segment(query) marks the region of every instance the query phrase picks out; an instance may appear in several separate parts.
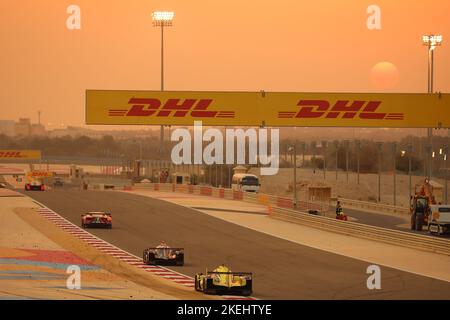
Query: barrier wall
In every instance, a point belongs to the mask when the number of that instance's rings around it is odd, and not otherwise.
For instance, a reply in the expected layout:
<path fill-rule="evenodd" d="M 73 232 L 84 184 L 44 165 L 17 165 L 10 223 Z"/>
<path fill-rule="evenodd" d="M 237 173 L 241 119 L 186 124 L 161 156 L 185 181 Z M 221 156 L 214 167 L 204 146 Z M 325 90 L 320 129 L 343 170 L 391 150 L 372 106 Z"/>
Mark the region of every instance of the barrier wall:
<path fill-rule="evenodd" d="M 137 183 L 132 187 L 127 186 L 124 190 L 129 191 L 133 189 L 149 189 L 157 191 L 176 192 L 207 196 L 211 196 L 224 199 L 243 201 L 264 205 L 271 207 L 278 207 L 288 209 L 294 209 L 294 204 L 293 199 L 289 198 L 259 193 L 237 191 L 226 188 L 216 188 L 208 186 L 188 185 L 180 184 L 180 185 L 165 183 L 160 184 L 158 183 Z M 323 204 L 311 203 L 303 201 L 298 201 L 298 209 L 305 211 L 312 210 L 317 210 L 324 213 L 328 211 L 329 203 Z"/>
<path fill-rule="evenodd" d="M 207 186 L 189 185 L 155 184 L 150 183 L 146 184 L 142 184 L 138 183 L 131 187 L 124 188 L 124 190 L 131 190 L 131 188 L 140 189 L 152 189 L 158 191 L 167 191 L 178 192 L 217 197 L 225 199 L 238 200 L 287 209 L 294 209 L 294 201 L 290 198 L 259 193 L 244 192 L 231 190 L 226 188 L 216 188 Z M 339 200 L 344 207 L 351 207 L 369 211 L 386 212 L 404 215 L 409 215 L 409 208 L 388 205 L 349 199 L 339 198 Z M 328 212 L 331 204 L 330 202 L 319 203 L 309 202 L 300 200 L 297 203 L 297 208 L 302 211 L 316 210 L 322 213 Z"/>

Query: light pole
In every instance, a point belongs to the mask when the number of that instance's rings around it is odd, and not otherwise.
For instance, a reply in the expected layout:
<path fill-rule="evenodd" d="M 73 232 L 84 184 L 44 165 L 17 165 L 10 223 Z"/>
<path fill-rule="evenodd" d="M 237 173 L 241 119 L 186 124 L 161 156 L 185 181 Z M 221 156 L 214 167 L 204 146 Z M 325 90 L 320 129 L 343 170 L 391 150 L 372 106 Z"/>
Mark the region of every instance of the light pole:
<path fill-rule="evenodd" d="M 316 141 L 312 141 L 311 143 L 311 147 L 310 147 L 312 150 L 313 156 L 311 161 L 311 163 L 313 159 L 314 160 L 313 165 L 313 172 L 315 175 L 316 169 L 316 152 L 317 148 Z"/>
<path fill-rule="evenodd" d="M 294 208 L 297 208 L 297 160 L 296 162 L 297 156 L 296 150 L 296 146 L 295 144 L 292 146 L 288 148 L 289 152 L 291 152 L 293 154 L 294 158 L 294 169 L 293 188 L 294 198 L 294 202 L 293 204 Z"/>
<path fill-rule="evenodd" d="M 215 163 L 215 170 L 216 168 L 215 173 L 215 178 L 214 185 L 217 189 L 218 185 L 218 165 L 219 164 Z"/>
<path fill-rule="evenodd" d="M 429 152 L 431 159 L 430 157 L 429 170 L 429 175 L 431 181 L 431 177 L 433 172 L 433 164 L 435 156 L 435 152 L 433 150 L 432 144 L 430 144 L 429 147 Z"/>
<path fill-rule="evenodd" d="M 295 165 L 294 164 L 294 160 L 293 157 L 294 157 L 292 153 L 291 155 L 291 166 Z"/>
<path fill-rule="evenodd" d="M 287 164 L 288 161 L 288 145 L 286 145 L 285 148 L 285 160 Z"/>
<path fill-rule="evenodd" d="M 408 154 L 408 166 L 409 184 L 409 196 L 411 200 L 412 190 L 412 156 L 413 146 L 410 142 L 407 147 L 407 150 L 405 151 L 402 151 L 402 158 L 405 154 L 405 152 L 409 153 Z"/>
<path fill-rule="evenodd" d="M 422 38 L 423 43 L 428 49 L 428 88 L 427 92 L 432 95 L 433 91 L 433 87 L 434 67 L 434 50 L 436 46 L 440 46 L 442 42 L 442 35 L 424 35 Z M 429 153 L 427 154 L 428 164 L 428 168 L 427 177 L 431 180 L 432 171 L 431 166 L 432 161 L 431 154 Z M 430 144 L 432 149 L 432 137 L 433 133 L 432 128 L 428 128 L 427 131 L 428 140 L 428 144 Z"/>
<path fill-rule="evenodd" d="M 378 153 L 378 202 L 381 202 L 381 157 L 383 145 L 382 141 L 377 143 Z"/>
<path fill-rule="evenodd" d="M 304 142 L 302 142 L 302 163 L 301 167 L 304 167 L 305 165 L 305 153 L 307 148 L 307 144 Z"/>
<path fill-rule="evenodd" d="M 172 22 L 174 17 L 174 12 L 168 11 L 156 11 L 152 13 L 153 27 L 161 27 L 161 91 L 164 91 L 164 27 L 168 27 L 172 26 Z M 164 127 L 162 124 L 160 127 L 160 157 L 163 158 L 164 148 Z"/>
<path fill-rule="evenodd" d="M 199 175 L 200 175 L 199 180 L 199 184 L 206 184 L 205 171 L 203 168 L 201 170 L 200 168 Z"/>
<path fill-rule="evenodd" d="M 429 179 L 427 180 L 432 180 L 430 179 L 432 172 L 432 145 L 428 143 L 427 143 L 425 147 L 425 152 L 427 159 L 427 163 L 426 174 L 425 176 Z"/>
<path fill-rule="evenodd" d="M 395 141 L 392 145 L 393 157 L 393 166 L 394 164 L 393 173 L 393 205 L 396 206 L 396 160 L 397 144 Z"/>
<path fill-rule="evenodd" d="M 323 161 L 323 168 L 324 180 L 326 180 L 326 176 L 327 164 L 326 159 L 327 143 L 329 142 L 325 141 L 322 141 L 322 145 Z"/>
<path fill-rule="evenodd" d="M 345 140 L 346 157 L 346 174 L 347 184 L 349 181 L 349 140 Z"/>
<path fill-rule="evenodd" d="M 444 156 L 444 161 L 445 179 L 445 197 L 444 195 L 445 204 L 449 204 L 448 201 L 448 168 L 447 164 L 448 160 L 449 147 L 448 145 L 444 145 L 443 151 L 444 153 L 443 158 Z"/>
<path fill-rule="evenodd" d="M 209 168 L 208 173 L 209 171 L 209 185 L 212 186 L 212 177 L 213 173 L 212 171 L 213 167 L 212 169 L 212 164 L 208 166 Z"/>
<path fill-rule="evenodd" d="M 359 140 L 355 142 L 356 146 L 357 164 L 357 183 L 359 186 L 360 182 L 360 157 L 361 143 Z"/>
<path fill-rule="evenodd" d="M 338 159 L 339 145 L 339 141 L 335 140 L 337 141 L 334 141 L 334 145 L 336 150 L 335 165 L 335 169 L 336 181 L 338 180 Z"/>

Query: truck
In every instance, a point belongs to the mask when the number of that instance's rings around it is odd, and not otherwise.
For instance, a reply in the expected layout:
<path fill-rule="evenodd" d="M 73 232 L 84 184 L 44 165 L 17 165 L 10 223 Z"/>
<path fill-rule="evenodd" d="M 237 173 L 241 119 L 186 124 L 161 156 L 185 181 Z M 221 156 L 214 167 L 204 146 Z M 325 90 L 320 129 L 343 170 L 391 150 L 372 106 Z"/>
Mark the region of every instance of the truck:
<path fill-rule="evenodd" d="M 430 234 L 437 234 L 438 236 L 450 233 L 450 205 L 431 205 L 430 210 L 430 215 L 428 221 L 428 230 Z"/>
<path fill-rule="evenodd" d="M 431 213 L 431 206 L 436 204 L 436 202 L 433 193 L 433 189 L 428 179 L 425 179 L 424 183 L 420 185 L 415 185 L 415 192 L 414 196 L 411 196 L 411 204 L 410 208 L 411 222 L 411 230 L 422 231 L 423 227 L 428 225 L 429 217 Z"/>

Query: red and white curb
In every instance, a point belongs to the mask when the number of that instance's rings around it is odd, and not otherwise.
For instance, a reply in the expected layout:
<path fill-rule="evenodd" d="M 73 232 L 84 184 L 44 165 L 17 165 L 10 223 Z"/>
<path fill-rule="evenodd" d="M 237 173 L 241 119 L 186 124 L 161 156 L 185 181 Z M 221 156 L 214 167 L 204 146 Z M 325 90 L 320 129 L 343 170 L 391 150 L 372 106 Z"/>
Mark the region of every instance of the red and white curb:
<path fill-rule="evenodd" d="M 38 208 L 37 212 L 42 216 L 63 230 L 74 236 L 80 240 L 104 253 L 113 257 L 123 262 L 169 280 L 187 287 L 194 288 L 194 278 L 182 274 L 161 266 L 148 265 L 144 264 L 142 259 L 127 252 L 95 236 L 76 225 L 70 222 L 50 209 L 40 204 L 43 208 Z M 227 300 L 255 300 L 257 299 L 252 297 L 232 296 L 223 296 L 221 297 Z"/>
<path fill-rule="evenodd" d="M 194 287 L 194 282 L 193 278 L 180 274 L 160 266 L 147 265 L 143 263 L 142 259 L 122 250 L 84 230 L 63 218 L 53 211 L 45 207 L 37 209 L 37 212 L 48 220 L 52 222 L 57 226 L 77 238 L 102 252 L 128 264 L 168 279 L 188 287 Z"/>

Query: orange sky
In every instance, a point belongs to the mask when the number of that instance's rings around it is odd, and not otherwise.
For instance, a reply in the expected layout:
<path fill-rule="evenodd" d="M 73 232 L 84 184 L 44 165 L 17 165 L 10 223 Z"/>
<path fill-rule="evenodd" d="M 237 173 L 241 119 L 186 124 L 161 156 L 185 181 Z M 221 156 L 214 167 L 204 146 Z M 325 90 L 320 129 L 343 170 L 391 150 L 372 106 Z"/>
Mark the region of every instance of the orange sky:
<path fill-rule="evenodd" d="M 1 0 L 0 5 L 0 62 L 1 66 L 0 119 L 37 118 L 37 110 L 43 110 L 43 123 L 80 125 L 84 124 L 84 89 L 141 89 L 160 90 L 160 34 L 158 29 L 152 27 L 151 12 L 155 10 L 173 10 L 176 14 L 173 27 L 167 30 L 165 40 L 166 58 L 166 90 L 319 91 L 342 91 L 357 92 L 382 91 L 371 82 L 370 71 L 377 62 L 386 61 L 393 63 L 399 70 L 399 83 L 388 92 L 426 92 L 427 53 L 421 42 L 421 35 L 429 33 L 441 33 L 445 42 L 436 52 L 435 91 L 450 92 L 450 35 L 450 0 L 338 0 L 301 1 L 297 0 L 258 1 L 216 0 L 167 0 L 161 1 L 139 0 L 126 1 L 110 0 Z M 382 31 L 369 31 L 366 27 L 366 10 L 369 4 L 378 4 L 382 11 Z M 66 9 L 71 3 L 81 6 L 82 30 L 71 31 L 66 28 Z"/>

